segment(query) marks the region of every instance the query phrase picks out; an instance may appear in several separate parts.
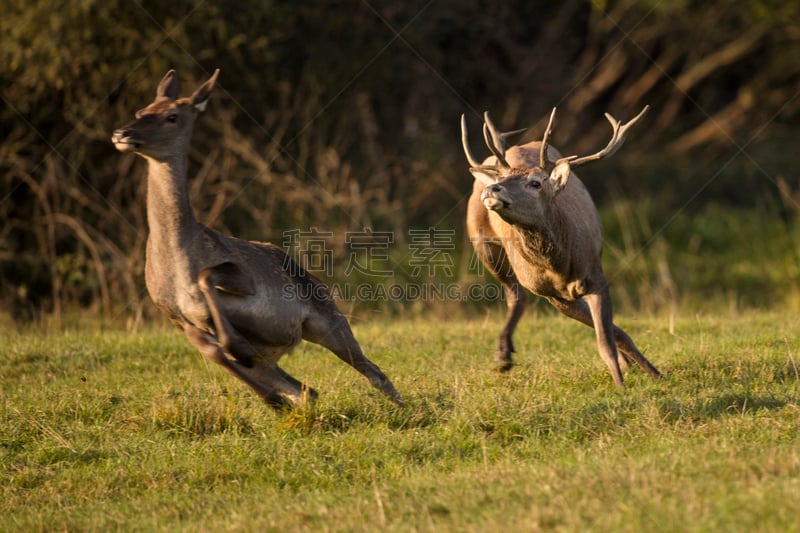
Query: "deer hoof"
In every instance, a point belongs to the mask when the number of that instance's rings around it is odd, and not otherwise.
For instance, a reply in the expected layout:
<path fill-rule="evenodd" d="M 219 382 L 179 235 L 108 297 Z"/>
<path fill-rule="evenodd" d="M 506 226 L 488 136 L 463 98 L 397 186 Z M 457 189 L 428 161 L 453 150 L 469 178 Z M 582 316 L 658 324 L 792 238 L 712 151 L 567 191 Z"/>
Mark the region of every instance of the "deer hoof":
<path fill-rule="evenodd" d="M 510 357 L 498 357 L 495 361 L 495 371 L 500 373 L 504 373 L 510 371 L 515 365 L 513 361 L 512 361 Z"/>
<path fill-rule="evenodd" d="M 277 392 L 271 391 L 270 393 L 262 395 L 262 398 L 267 405 L 273 409 L 277 411 L 282 411 L 290 409 L 293 407 L 293 403 L 289 400 Z"/>

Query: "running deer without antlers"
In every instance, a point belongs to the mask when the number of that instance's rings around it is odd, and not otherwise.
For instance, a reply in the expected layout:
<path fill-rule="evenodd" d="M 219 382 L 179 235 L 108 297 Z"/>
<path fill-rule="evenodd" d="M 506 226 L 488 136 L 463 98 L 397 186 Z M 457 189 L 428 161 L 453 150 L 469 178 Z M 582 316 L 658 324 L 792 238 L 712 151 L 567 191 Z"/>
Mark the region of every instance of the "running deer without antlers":
<path fill-rule="evenodd" d="M 322 283 L 295 263 L 279 248 L 271 244 L 246 241 L 224 235 L 199 223 L 193 213 L 188 194 L 186 168 L 193 124 L 199 112 L 204 110 L 217 79 L 219 69 L 189 97 L 179 98 L 178 84 L 174 71 L 170 70 L 158 85 L 155 101 L 135 114 L 135 121 L 113 132 L 112 141 L 120 152 L 133 152 L 147 159 L 147 219 L 150 232 L 146 248 L 145 282 L 153 301 L 187 337 L 204 356 L 247 384 L 272 407 L 302 403 L 304 392 L 314 399 L 316 393 L 289 375 L 278 366 L 278 360 L 303 339 L 323 345 L 365 376 L 392 401 L 401 403 L 400 396 L 386 375 L 364 356 L 346 320 Z"/>
<path fill-rule="evenodd" d="M 602 236 L 599 216 L 586 188 L 572 171 L 576 167 L 611 155 L 620 148 L 629 130 L 648 111 L 646 106 L 636 117 L 623 125 L 606 113 L 613 130 L 611 141 L 603 150 L 585 157 L 563 157 L 549 143 L 555 112 L 554 108 L 542 141 L 506 148 L 506 138 L 523 130 L 505 133 L 498 131 L 486 112 L 483 130 L 485 143 L 493 155 L 480 163 L 469 148 L 465 117 L 461 117 L 462 145 L 475 180 L 467 211 L 467 229 L 477 255 L 504 287 L 509 311 L 506 324 L 497 343 L 496 361 L 499 371 L 511 369 L 513 348 L 512 336 L 526 305 L 525 289 L 545 298 L 563 314 L 595 329 L 599 354 L 609 368 L 616 384 L 623 386 L 622 370 L 634 361 L 656 379 L 661 374 L 640 352 L 627 334 L 613 324 L 609 287 L 601 266 Z"/>

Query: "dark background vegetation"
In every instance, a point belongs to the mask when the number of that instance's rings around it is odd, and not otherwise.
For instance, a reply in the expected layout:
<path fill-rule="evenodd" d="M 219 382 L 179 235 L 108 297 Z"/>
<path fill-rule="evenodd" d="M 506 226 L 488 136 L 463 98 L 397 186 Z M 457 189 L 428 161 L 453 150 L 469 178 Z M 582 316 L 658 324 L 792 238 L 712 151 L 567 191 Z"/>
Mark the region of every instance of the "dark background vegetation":
<path fill-rule="evenodd" d="M 469 267 L 470 249 L 463 230 L 464 203 L 472 186 L 459 141 L 458 119 L 466 112 L 477 153 L 479 117 L 488 108 L 502 129 L 530 127 L 523 140 L 540 138 L 550 108 L 559 107 L 553 143 L 567 153 L 587 153 L 603 146 L 610 134 L 604 111 L 626 120 L 648 103 L 652 111 L 619 153 L 580 172 L 600 208 L 607 238 L 606 263 L 618 302 L 647 310 L 715 304 L 800 307 L 798 230 L 800 109 L 800 3 L 778 0 L 656 1 L 483 1 L 471 0 L 314 2 L 265 0 L 151 2 L 72 0 L 58 2 L 7 0 L 0 24 L 0 75 L 2 94 L 0 153 L 0 301 L 12 317 L 25 319 L 77 309 L 112 317 L 143 317 L 151 313 L 142 275 L 145 237 L 145 161 L 114 151 L 109 135 L 152 99 L 157 83 L 169 68 L 176 68 L 185 95 L 219 66 L 222 74 L 208 110 L 196 123 L 190 162 L 192 200 L 201 221 L 242 237 L 283 243 L 285 230 L 317 228 L 332 234 L 329 244 L 337 261 L 332 282 L 340 281 L 348 255 L 345 233 L 366 228 L 395 233 L 391 254 L 396 276 L 374 282 L 411 282 L 407 260 L 409 228 L 455 229 L 455 271 L 447 282 L 483 282 Z M 353 310 L 433 309 L 438 303 L 350 303 Z"/>

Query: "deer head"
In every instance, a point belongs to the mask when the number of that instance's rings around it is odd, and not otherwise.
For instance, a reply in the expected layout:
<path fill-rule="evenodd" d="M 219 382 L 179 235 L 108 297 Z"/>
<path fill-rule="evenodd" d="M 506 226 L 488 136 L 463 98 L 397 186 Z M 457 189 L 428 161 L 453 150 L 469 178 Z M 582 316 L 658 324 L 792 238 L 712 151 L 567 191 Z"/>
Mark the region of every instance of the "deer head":
<path fill-rule="evenodd" d="M 146 107 L 135 113 L 135 120 L 125 126 L 114 131 L 112 137 L 113 144 L 120 152 L 134 152 L 140 155 L 157 160 L 163 160 L 187 152 L 193 124 L 197 115 L 205 109 L 219 73 L 217 68 L 212 76 L 189 97 L 179 98 L 179 86 L 174 70 L 170 70 L 159 83 L 154 101 Z"/>
<path fill-rule="evenodd" d="M 485 186 L 480 198 L 488 210 L 494 211 L 510 222 L 524 224 L 542 215 L 559 193 L 566 187 L 573 168 L 612 155 L 622 146 L 630 128 L 646 114 L 650 106 L 646 106 L 641 112 L 627 123 L 622 124 L 609 114 L 604 114 L 612 127 L 612 137 L 606 147 L 594 154 L 582 157 L 570 156 L 551 161 L 548 156 L 549 140 L 552 130 L 556 109 L 552 110 L 539 150 L 539 162 L 538 166 L 517 168 L 510 166 L 505 157 L 505 141 L 508 136 L 518 133 L 523 130 L 503 133 L 496 129 L 487 111 L 484 116 L 484 139 L 495 160 L 488 159 L 483 164 L 478 161 L 469 149 L 465 117 L 461 117 L 462 144 L 472 175 Z"/>

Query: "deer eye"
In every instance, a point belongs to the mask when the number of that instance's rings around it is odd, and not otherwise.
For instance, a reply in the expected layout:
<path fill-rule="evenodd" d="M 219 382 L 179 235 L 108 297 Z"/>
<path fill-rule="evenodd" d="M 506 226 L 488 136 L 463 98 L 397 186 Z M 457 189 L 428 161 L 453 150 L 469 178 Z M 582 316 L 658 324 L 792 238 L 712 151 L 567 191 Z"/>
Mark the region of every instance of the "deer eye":
<path fill-rule="evenodd" d="M 173 114 L 169 114 L 166 119 L 168 122 L 173 123 L 177 122 L 178 118 L 178 115 L 175 113 L 171 113 Z"/>
<path fill-rule="evenodd" d="M 541 186 L 541 182 L 537 180 L 533 179 L 529 180 L 525 183 L 525 188 L 532 189 L 539 189 Z"/>

